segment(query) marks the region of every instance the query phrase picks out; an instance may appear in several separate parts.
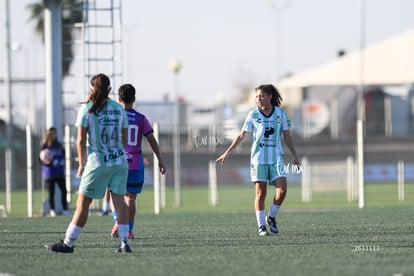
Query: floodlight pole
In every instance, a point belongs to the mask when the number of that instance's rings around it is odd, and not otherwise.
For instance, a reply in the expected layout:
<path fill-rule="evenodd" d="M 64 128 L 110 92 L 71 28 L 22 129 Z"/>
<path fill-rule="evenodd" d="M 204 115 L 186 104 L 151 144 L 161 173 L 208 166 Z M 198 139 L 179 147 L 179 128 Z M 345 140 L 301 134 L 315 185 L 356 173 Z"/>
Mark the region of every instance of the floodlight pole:
<path fill-rule="evenodd" d="M 283 13 L 290 8 L 290 7 L 292 3 L 289 1 L 287 1 L 281 5 L 280 6 L 275 4 L 276 1 L 270 0 L 269 3 L 270 8 L 272 9 L 275 15 L 277 20 L 276 24 L 278 28 L 277 39 L 277 62 L 276 66 L 277 72 L 276 78 L 278 79 L 282 78 L 284 73 L 283 72 L 284 68 L 283 67 L 283 34 Z"/>
<path fill-rule="evenodd" d="M 11 211 L 11 199 L 12 181 L 15 179 L 14 174 L 14 164 L 13 141 L 13 126 L 12 105 L 11 82 L 11 65 L 10 32 L 10 19 L 9 0 L 5 0 L 5 50 L 5 70 L 4 83 L 6 94 L 6 112 L 7 116 L 6 121 L 7 124 L 6 129 L 6 139 L 5 156 L 5 160 L 6 202 L 6 209 L 8 213 Z"/>
<path fill-rule="evenodd" d="M 170 70 L 174 73 L 175 77 L 174 93 L 174 113 L 173 140 L 174 162 L 174 177 L 175 199 L 175 206 L 178 207 L 181 205 L 181 194 L 180 189 L 181 185 L 180 180 L 181 182 L 181 163 L 180 156 L 181 152 L 180 147 L 180 127 L 179 104 L 178 92 L 179 88 L 178 77 L 180 71 L 182 67 L 181 63 L 177 61 L 170 62 Z"/>
<path fill-rule="evenodd" d="M 45 36 L 45 65 L 46 73 L 45 71 L 46 107 L 46 128 L 56 127 L 58 131 L 58 139 L 62 141 L 63 135 L 62 112 L 62 39 L 61 16 L 61 6 L 62 0 L 43 0 L 45 8 L 44 20 Z"/>

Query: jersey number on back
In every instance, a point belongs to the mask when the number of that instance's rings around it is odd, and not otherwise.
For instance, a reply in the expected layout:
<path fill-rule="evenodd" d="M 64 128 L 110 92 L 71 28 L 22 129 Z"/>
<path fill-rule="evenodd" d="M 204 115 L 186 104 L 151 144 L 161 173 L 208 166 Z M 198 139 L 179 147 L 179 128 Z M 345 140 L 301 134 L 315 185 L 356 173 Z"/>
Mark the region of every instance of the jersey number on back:
<path fill-rule="evenodd" d="M 128 130 L 128 145 L 131 146 L 137 146 L 138 144 L 138 131 L 139 127 L 136 125 L 129 125 Z"/>
<path fill-rule="evenodd" d="M 106 127 L 104 127 L 101 132 L 101 140 L 103 144 L 108 144 L 109 141 L 112 141 L 112 144 L 118 143 L 119 141 L 118 133 L 118 129 L 117 127 L 113 127 L 115 128 L 109 130 L 110 134 L 106 131 Z"/>

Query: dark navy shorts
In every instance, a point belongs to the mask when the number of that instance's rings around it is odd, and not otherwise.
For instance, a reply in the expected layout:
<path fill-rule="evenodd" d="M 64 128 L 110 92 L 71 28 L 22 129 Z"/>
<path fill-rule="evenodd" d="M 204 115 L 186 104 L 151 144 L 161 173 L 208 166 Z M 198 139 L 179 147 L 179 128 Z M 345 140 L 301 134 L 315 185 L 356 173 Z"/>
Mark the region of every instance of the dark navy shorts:
<path fill-rule="evenodd" d="M 142 191 L 144 182 L 144 170 L 130 170 L 128 171 L 127 188 L 127 192 L 139 194 Z"/>

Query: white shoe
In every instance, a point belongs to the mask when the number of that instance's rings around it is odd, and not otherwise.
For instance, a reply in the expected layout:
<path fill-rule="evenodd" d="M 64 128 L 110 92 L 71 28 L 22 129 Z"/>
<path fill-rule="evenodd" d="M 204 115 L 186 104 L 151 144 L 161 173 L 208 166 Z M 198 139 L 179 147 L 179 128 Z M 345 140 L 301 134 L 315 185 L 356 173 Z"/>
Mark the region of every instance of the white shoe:
<path fill-rule="evenodd" d="M 52 217 L 56 217 L 56 212 L 52 209 L 51 211 L 50 209 L 49 216 Z"/>
<path fill-rule="evenodd" d="M 72 213 L 68 210 L 63 210 L 62 213 L 63 216 L 70 216 L 71 214 Z"/>
<path fill-rule="evenodd" d="M 260 226 L 259 229 L 258 233 L 260 237 L 261 236 L 267 236 L 268 234 L 266 227 L 267 226 Z"/>

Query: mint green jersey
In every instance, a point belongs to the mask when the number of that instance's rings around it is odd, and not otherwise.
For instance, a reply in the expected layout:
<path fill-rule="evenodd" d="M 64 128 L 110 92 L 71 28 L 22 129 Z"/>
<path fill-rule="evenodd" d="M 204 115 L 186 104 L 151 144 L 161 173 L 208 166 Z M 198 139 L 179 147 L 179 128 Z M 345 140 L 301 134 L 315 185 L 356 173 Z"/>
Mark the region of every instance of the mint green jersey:
<path fill-rule="evenodd" d="M 288 130 L 291 126 L 290 121 L 285 111 L 277 106 L 274 106 L 272 111 L 269 116 L 264 115 L 258 107 L 249 112 L 242 127 L 242 131 L 251 132 L 253 133 L 253 142 L 251 148 L 251 164 L 257 165 L 262 164 L 276 164 L 278 160 L 283 160 L 283 147 L 282 145 L 283 131 Z"/>
<path fill-rule="evenodd" d="M 97 167 L 110 167 L 126 163 L 124 148 L 122 142 L 122 128 L 129 128 L 128 120 L 124 108 L 117 102 L 109 98 L 108 98 L 105 107 L 100 112 L 90 113 L 88 111 L 92 105 L 91 101 L 82 105 L 77 115 L 76 126 L 84 127 L 88 129 L 88 155 L 87 162 L 88 167 L 96 168 Z"/>

